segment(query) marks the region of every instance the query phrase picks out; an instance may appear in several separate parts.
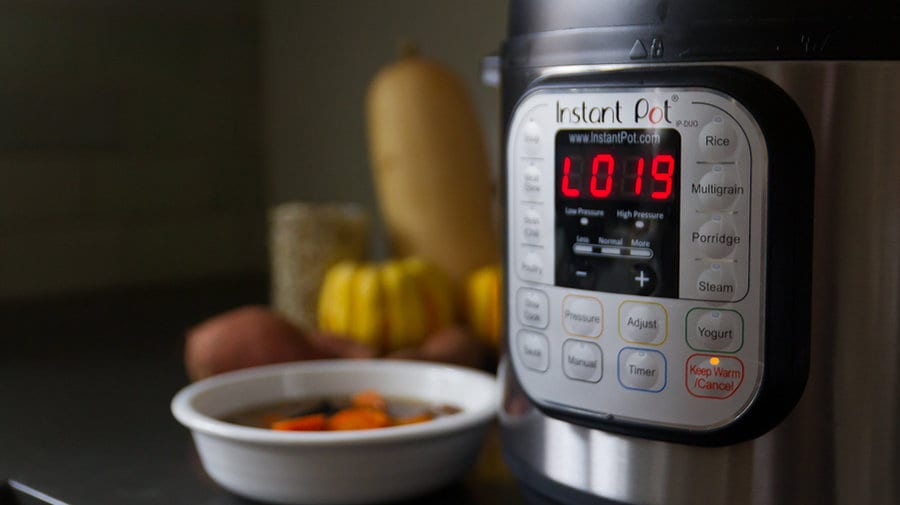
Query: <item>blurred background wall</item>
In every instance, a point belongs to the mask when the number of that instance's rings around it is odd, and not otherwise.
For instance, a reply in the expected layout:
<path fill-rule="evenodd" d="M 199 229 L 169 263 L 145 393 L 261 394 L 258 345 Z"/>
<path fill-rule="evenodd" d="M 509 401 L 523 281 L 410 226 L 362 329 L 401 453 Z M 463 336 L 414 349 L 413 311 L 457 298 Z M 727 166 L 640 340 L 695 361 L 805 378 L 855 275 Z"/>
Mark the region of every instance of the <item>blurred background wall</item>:
<path fill-rule="evenodd" d="M 378 68 L 394 59 L 401 40 L 414 40 L 424 54 L 437 58 L 464 76 L 482 115 L 491 146 L 496 145 L 497 92 L 479 84 L 480 58 L 498 48 L 505 29 L 506 0 L 255 1 L 245 0 L 5 0 L 0 3 L 0 299 L 26 298 L 128 286 L 175 283 L 228 275 L 266 275 L 266 209 L 286 200 L 357 201 L 375 211 L 366 150 L 363 106 L 365 87 Z"/>

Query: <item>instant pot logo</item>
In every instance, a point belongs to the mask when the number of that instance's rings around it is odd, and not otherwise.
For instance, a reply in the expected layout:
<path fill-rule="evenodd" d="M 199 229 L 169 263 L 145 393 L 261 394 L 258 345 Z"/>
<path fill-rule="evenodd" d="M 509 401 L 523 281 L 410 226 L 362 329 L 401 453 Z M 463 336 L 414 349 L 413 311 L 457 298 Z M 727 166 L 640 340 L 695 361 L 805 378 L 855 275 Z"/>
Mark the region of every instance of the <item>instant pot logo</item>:
<path fill-rule="evenodd" d="M 624 124 L 627 118 L 636 123 L 648 123 L 654 125 L 662 123 L 671 123 L 670 116 L 671 105 L 667 99 L 660 103 L 656 103 L 646 98 L 639 98 L 632 107 L 625 108 L 620 100 L 616 100 L 613 104 L 603 105 L 590 104 L 585 101 L 573 106 L 563 106 L 560 101 L 556 101 L 556 122 L 563 124 L 597 124 L 601 125 L 614 124 Z"/>

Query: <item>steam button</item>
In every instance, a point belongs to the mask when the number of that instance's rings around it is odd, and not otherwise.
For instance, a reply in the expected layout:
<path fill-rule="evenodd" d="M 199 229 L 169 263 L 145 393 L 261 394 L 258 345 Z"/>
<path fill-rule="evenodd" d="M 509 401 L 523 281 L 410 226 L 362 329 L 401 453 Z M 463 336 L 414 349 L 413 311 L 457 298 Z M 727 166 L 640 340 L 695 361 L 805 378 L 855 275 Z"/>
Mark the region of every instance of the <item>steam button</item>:
<path fill-rule="evenodd" d="M 730 120 L 720 116 L 717 116 L 709 123 L 702 128 L 699 135 L 699 145 L 701 152 L 711 157 L 711 159 L 706 161 L 725 161 L 731 159 L 737 149 L 738 141 L 737 133 Z"/>
<path fill-rule="evenodd" d="M 730 265 L 721 263 L 712 263 L 709 268 L 704 271 L 698 276 L 697 287 L 699 298 L 706 300 L 718 300 L 729 301 L 735 299 L 737 292 L 737 288 L 734 276 L 731 271 Z"/>

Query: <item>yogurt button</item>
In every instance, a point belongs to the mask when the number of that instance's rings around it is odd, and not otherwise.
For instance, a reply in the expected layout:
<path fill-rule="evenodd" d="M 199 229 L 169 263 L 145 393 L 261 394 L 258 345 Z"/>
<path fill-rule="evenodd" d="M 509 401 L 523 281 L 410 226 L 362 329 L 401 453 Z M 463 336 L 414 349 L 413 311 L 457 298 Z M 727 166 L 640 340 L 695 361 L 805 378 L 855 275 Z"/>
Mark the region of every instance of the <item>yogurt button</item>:
<path fill-rule="evenodd" d="M 696 350 L 735 352 L 743 345 L 743 318 L 737 311 L 726 309 L 692 309 L 687 316 L 687 337 L 689 345 Z"/>

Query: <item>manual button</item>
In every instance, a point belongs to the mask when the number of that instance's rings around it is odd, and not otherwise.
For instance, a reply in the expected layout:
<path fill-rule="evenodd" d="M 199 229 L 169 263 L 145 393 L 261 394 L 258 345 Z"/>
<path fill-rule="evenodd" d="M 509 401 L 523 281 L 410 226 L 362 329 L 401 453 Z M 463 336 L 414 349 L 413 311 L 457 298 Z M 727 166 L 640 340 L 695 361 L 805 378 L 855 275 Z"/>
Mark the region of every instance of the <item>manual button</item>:
<path fill-rule="evenodd" d="M 602 355 L 602 351 L 599 346 L 591 342 L 587 342 L 573 339 L 568 339 L 563 346 L 563 370 L 566 376 L 571 379 L 589 382 L 598 382 L 602 377 L 603 370 Z"/>

